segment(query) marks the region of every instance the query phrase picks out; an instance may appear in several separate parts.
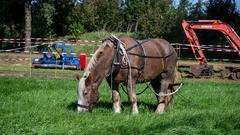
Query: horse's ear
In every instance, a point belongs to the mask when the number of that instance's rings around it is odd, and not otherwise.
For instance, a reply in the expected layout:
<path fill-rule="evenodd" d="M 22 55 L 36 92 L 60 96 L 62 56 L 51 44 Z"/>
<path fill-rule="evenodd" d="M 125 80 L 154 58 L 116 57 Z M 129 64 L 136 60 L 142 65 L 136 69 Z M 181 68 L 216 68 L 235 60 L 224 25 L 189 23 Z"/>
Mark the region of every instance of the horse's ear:
<path fill-rule="evenodd" d="M 75 75 L 77 80 L 80 80 L 80 76 L 81 75 L 77 74 Z"/>

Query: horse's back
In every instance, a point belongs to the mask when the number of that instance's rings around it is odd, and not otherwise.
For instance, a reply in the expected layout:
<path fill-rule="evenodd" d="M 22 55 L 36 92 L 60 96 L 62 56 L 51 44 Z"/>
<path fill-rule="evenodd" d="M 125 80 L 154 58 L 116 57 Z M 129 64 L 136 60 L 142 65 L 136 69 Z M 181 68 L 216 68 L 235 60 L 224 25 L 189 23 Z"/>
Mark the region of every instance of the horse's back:
<path fill-rule="evenodd" d="M 157 38 L 155 39 L 149 39 L 138 41 L 128 36 L 124 35 L 120 35 L 119 38 L 126 46 L 124 47 L 129 48 L 138 44 L 142 46 L 144 52 L 142 52 L 141 51 L 138 46 L 131 50 L 131 52 L 134 53 L 141 55 L 144 53 L 145 56 L 141 57 L 137 57 L 135 56 L 129 55 L 129 59 L 134 63 L 132 67 L 141 67 L 143 64 L 144 68 L 142 73 L 142 77 L 138 78 L 141 80 L 150 80 L 155 78 L 164 72 L 169 73 L 173 73 L 175 69 L 177 57 L 177 55 L 174 49 L 170 44 L 169 42 L 164 39 Z"/>
<path fill-rule="evenodd" d="M 164 56 L 165 56 L 171 53 L 175 53 L 175 50 L 174 49 L 167 40 L 158 38 L 159 39 L 151 39 L 143 41 L 142 40 L 142 44 L 145 50 L 149 52 L 151 54 L 153 52 L 157 52 L 159 57 Z"/>

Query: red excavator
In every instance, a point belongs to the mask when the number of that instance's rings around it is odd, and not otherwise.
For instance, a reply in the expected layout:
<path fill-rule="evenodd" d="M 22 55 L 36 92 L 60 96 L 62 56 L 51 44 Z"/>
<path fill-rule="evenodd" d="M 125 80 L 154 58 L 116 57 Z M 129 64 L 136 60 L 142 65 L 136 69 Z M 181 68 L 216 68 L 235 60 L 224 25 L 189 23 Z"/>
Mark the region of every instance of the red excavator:
<path fill-rule="evenodd" d="M 231 48 L 240 56 L 240 39 L 236 32 L 235 32 L 231 26 L 219 20 L 207 20 L 189 21 L 183 20 L 182 22 L 182 26 L 189 42 L 193 53 L 199 64 L 197 65 L 193 65 L 189 68 L 191 68 L 191 73 L 195 76 L 210 76 L 214 75 L 213 66 L 208 65 L 207 60 L 202 50 L 197 36 L 194 30 L 213 30 L 220 31 L 226 38 L 229 43 Z M 240 79 L 240 72 L 239 68 L 235 69 L 231 69 L 230 73 L 229 73 L 232 77 L 236 79 Z"/>

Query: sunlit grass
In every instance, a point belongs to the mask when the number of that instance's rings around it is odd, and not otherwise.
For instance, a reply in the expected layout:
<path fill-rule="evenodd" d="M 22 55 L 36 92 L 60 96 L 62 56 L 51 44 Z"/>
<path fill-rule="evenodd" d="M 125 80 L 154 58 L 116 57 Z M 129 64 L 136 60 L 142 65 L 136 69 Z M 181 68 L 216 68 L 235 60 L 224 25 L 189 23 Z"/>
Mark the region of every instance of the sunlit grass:
<path fill-rule="evenodd" d="M 239 106 L 240 100 L 240 81 L 218 80 L 182 80 L 186 83 L 175 97 L 174 105 L 161 115 L 154 114 L 154 110 L 156 106 L 156 99 L 153 93 L 149 90 L 137 97 L 138 99 L 139 110 L 140 114 L 136 116 L 130 114 L 130 106 L 127 101 L 127 97 L 121 90 L 122 102 L 122 114 L 116 114 L 112 113 L 111 92 L 105 81 L 100 87 L 101 98 L 97 105 L 94 109 L 92 113 L 77 113 L 75 109 L 77 100 L 76 91 L 77 81 L 73 79 L 44 79 L 22 78 L 0 78 L 0 133 L 3 134 L 168 134 L 210 134 L 240 134 L 240 110 Z M 142 85 L 138 91 L 141 91 Z"/>

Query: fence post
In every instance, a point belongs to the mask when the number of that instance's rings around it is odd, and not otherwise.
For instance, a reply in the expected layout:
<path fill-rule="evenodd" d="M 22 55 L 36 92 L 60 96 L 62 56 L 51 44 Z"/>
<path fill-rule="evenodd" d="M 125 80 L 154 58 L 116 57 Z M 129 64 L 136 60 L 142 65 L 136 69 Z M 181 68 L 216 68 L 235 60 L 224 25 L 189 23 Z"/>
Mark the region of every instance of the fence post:
<path fill-rule="evenodd" d="M 28 49 L 30 54 L 29 62 L 30 74 L 29 73 L 31 79 L 32 75 L 32 71 L 31 68 L 32 64 L 32 60 L 31 51 L 32 51 L 31 47 L 31 43 L 30 42 L 29 46 L 26 46 L 30 48 Z"/>

